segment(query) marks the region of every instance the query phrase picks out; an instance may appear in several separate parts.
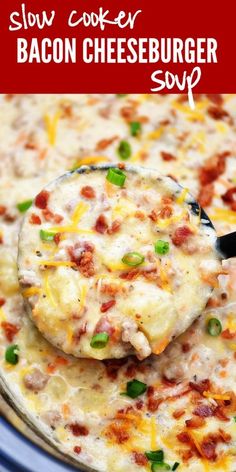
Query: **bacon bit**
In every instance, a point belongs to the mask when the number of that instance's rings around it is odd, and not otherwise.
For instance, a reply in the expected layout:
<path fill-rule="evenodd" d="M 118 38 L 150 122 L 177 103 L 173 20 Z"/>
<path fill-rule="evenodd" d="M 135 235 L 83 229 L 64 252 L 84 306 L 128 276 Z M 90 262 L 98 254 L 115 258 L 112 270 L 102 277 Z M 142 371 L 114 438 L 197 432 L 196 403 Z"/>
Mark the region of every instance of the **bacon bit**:
<path fill-rule="evenodd" d="M 130 378 L 134 378 L 136 373 L 136 367 L 137 367 L 136 365 L 132 363 L 133 364 L 130 364 L 127 368 L 125 372 L 125 376 L 126 376 Z"/>
<path fill-rule="evenodd" d="M 114 220 L 114 221 L 111 226 L 112 227 L 108 228 L 107 233 L 110 235 L 114 233 L 118 232 L 121 226 L 121 221 L 117 220 Z"/>
<path fill-rule="evenodd" d="M 139 410 L 141 410 L 143 408 L 144 404 L 145 403 L 141 400 L 138 400 L 135 405 L 137 406 L 135 407 Z"/>
<path fill-rule="evenodd" d="M 68 425 L 68 427 L 71 432 L 74 436 L 87 436 L 89 433 L 89 431 L 87 427 L 78 423 L 72 423 Z"/>
<path fill-rule="evenodd" d="M 234 187 L 227 190 L 226 193 L 221 196 L 222 200 L 227 204 L 229 204 L 229 205 L 233 211 L 236 211 L 236 187 Z"/>
<path fill-rule="evenodd" d="M 178 434 L 177 433 L 177 438 L 180 442 L 185 444 L 189 444 L 191 443 L 191 439 L 190 435 L 186 432 L 182 432 Z"/>
<path fill-rule="evenodd" d="M 95 198 L 96 196 L 96 194 L 94 190 L 91 186 L 86 186 L 82 187 L 82 188 L 80 192 L 80 195 L 84 197 L 84 198 L 91 199 Z"/>
<path fill-rule="evenodd" d="M 197 199 L 201 207 L 205 207 L 209 206 L 212 202 L 214 195 L 214 184 L 212 183 L 211 183 L 201 186 Z"/>
<path fill-rule="evenodd" d="M 226 433 L 225 431 L 220 428 L 219 429 L 219 434 L 220 436 L 222 441 L 226 443 L 230 442 L 232 438 L 230 434 Z"/>
<path fill-rule="evenodd" d="M 87 322 L 83 323 L 81 327 L 77 330 L 73 337 L 75 341 L 75 343 L 78 343 L 80 340 L 81 336 L 83 336 L 87 331 L 87 323 L 85 323 Z"/>
<path fill-rule="evenodd" d="M 118 444 L 123 444 L 129 440 L 130 436 L 128 432 L 124 430 L 124 425 L 119 425 L 115 423 L 113 423 L 109 425 L 106 432 L 106 436 L 114 441 Z"/>
<path fill-rule="evenodd" d="M 135 463 L 140 466 L 144 466 L 147 465 L 148 461 L 148 460 L 144 454 L 143 453 L 139 453 L 139 452 L 134 451 L 132 452 L 133 458 Z"/>
<path fill-rule="evenodd" d="M 32 213 L 29 220 L 30 223 L 36 225 L 41 225 L 42 222 L 41 221 L 40 217 L 37 215 L 33 213 Z"/>
<path fill-rule="evenodd" d="M 172 154 L 168 152 L 162 151 L 160 152 L 162 153 L 160 153 L 163 160 L 166 161 L 171 161 L 176 160 L 176 157 Z"/>
<path fill-rule="evenodd" d="M 172 236 L 172 241 L 175 246 L 182 246 L 186 241 L 193 233 L 191 229 L 187 226 L 182 226 L 177 228 Z"/>
<path fill-rule="evenodd" d="M 194 454 L 192 450 L 191 449 L 187 449 L 185 450 L 180 452 L 181 457 L 184 463 L 185 462 L 186 462 L 193 457 Z"/>
<path fill-rule="evenodd" d="M 5 206 L 1 205 L 0 206 L 0 216 L 4 215 L 6 212 L 7 208 Z"/>
<path fill-rule="evenodd" d="M 196 428 L 200 428 L 204 426 L 205 424 L 205 420 L 201 417 L 197 416 L 185 421 L 186 427 L 195 429 Z"/>
<path fill-rule="evenodd" d="M 200 383 L 189 382 L 189 386 L 192 387 L 190 388 L 198 392 L 202 395 L 203 395 L 203 392 L 206 391 L 210 390 L 210 383 L 209 379 L 205 379 L 199 382 Z"/>
<path fill-rule="evenodd" d="M 176 419 L 178 419 L 184 415 L 185 414 L 185 410 L 183 409 L 179 409 L 174 411 L 172 416 Z"/>
<path fill-rule="evenodd" d="M 48 209 L 47 208 L 43 210 L 42 209 L 42 213 L 46 221 L 54 222 L 54 223 L 58 224 L 62 222 L 63 218 L 63 216 L 56 214 L 55 214 Z"/>
<path fill-rule="evenodd" d="M 3 298 L 0 298 L 0 307 L 2 307 L 6 302 L 7 301 Z"/>
<path fill-rule="evenodd" d="M 119 162 L 118 164 L 118 168 L 121 170 L 125 170 L 125 163 Z"/>
<path fill-rule="evenodd" d="M 201 442 L 200 449 L 201 447 L 202 456 L 207 459 L 213 461 L 215 461 L 217 457 L 216 450 L 216 442 L 210 438 L 206 438 Z"/>
<path fill-rule="evenodd" d="M 61 234 L 60 233 L 56 233 L 54 236 L 54 238 L 53 238 L 56 245 L 60 245 L 59 244 L 61 240 Z"/>
<path fill-rule="evenodd" d="M 215 119 L 216 120 L 222 120 L 225 118 L 230 118 L 230 120 L 228 121 L 232 122 L 232 118 L 231 118 L 229 113 L 221 107 L 220 106 L 216 106 L 212 105 L 207 110 L 207 111 L 211 118 Z"/>
<path fill-rule="evenodd" d="M 46 209 L 47 207 L 48 202 L 50 195 L 49 191 L 43 190 L 36 196 L 35 201 L 35 206 L 41 209 Z"/>
<path fill-rule="evenodd" d="M 104 294 L 111 295 L 109 296 L 114 297 L 117 293 L 125 291 L 123 287 L 122 287 L 116 283 L 103 283 L 101 286 L 100 292 Z"/>
<path fill-rule="evenodd" d="M 157 211 L 153 209 L 149 215 L 147 216 L 154 222 L 156 222 L 158 218 L 158 213 Z"/>
<path fill-rule="evenodd" d="M 112 336 L 113 333 L 114 335 L 115 329 L 111 324 L 111 323 L 107 317 L 108 316 L 104 316 L 100 318 L 100 319 L 96 325 L 95 329 L 95 333 L 99 333 L 104 332 L 108 334 L 110 335 L 108 336 Z"/>
<path fill-rule="evenodd" d="M 106 233 L 108 229 L 108 225 L 105 216 L 102 214 L 97 218 L 94 229 L 101 234 L 105 234 Z"/>
<path fill-rule="evenodd" d="M 139 269 L 131 269 L 131 270 L 127 272 L 121 273 L 119 277 L 122 279 L 127 280 L 132 280 L 136 278 L 137 278 L 140 273 Z"/>
<path fill-rule="evenodd" d="M 114 136 L 108 139 L 103 139 L 98 142 L 97 141 L 96 147 L 96 151 L 100 151 L 105 149 L 109 146 L 116 140 L 118 139 L 118 136 Z"/>
<path fill-rule="evenodd" d="M 223 98 L 221 94 L 206 94 L 206 96 L 210 101 L 216 105 L 217 105 L 221 106 L 223 103 Z"/>
<path fill-rule="evenodd" d="M 73 450 L 76 454 L 80 454 L 81 452 L 81 447 L 79 446 L 75 446 Z"/>
<path fill-rule="evenodd" d="M 226 159 L 230 154 L 230 152 L 226 151 L 219 154 L 217 154 L 207 159 L 203 167 L 200 167 L 199 172 L 199 178 L 201 185 L 205 185 L 214 182 L 218 177 L 224 173 L 226 166 Z"/>
<path fill-rule="evenodd" d="M 137 108 L 133 105 L 131 106 L 127 106 L 123 107 L 120 109 L 120 113 L 122 117 L 123 118 L 127 121 L 129 122 L 133 120 L 135 116 L 135 108 Z"/>
<path fill-rule="evenodd" d="M 206 306 L 208 307 L 215 308 L 221 305 L 221 303 L 219 299 L 211 297 L 208 301 Z"/>
<path fill-rule="evenodd" d="M 156 412 L 159 406 L 163 401 L 164 400 L 156 397 L 155 396 L 155 391 L 153 387 L 151 386 L 149 386 L 147 392 L 147 408 L 149 412 Z"/>
<path fill-rule="evenodd" d="M 226 339 L 230 340 L 235 338 L 236 336 L 236 332 L 229 332 L 231 331 L 227 328 L 226 330 L 222 331 L 221 336 L 222 337 L 225 339 Z"/>
<path fill-rule="evenodd" d="M 226 416 L 226 415 L 223 407 L 220 406 L 216 408 L 215 412 L 215 416 L 222 421 L 227 422 L 231 420 Z"/>
<path fill-rule="evenodd" d="M 119 370 L 122 366 L 126 364 L 127 360 L 126 358 L 121 358 L 123 359 L 111 359 L 102 361 L 105 367 L 107 376 L 113 380 L 114 380 L 117 378 Z"/>
<path fill-rule="evenodd" d="M 11 342 L 12 342 L 16 334 L 19 332 L 20 328 L 13 324 L 9 322 L 3 321 L 1 324 L 1 326 L 4 331 L 5 336 L 8 341 Z"/>
<path fill-rule="evenodd" d="M 74 252 L 74 248 L 68 248 L 68 251 L 72 262 L 74 262 L 78 268 L 81 274 L 88 278 L 94 275 L 95 271 L 93 259 L 93 255 L 94 247 L 88 243 L 84 243 L 84 249 L 85 249 L 79 257 L 76 257 Z"/>
<path fill-rule="evenodd" d="M 187 342 L 185 343 L 183 343 L 182 346 L 182 351 L 185 353 L 189 352 L 191 349 L 191 345 Z"/>
<path fill-rule="evenodd" d="M 137 210 L 134 215 L 135 217 L 141 220 L 144 220 L 145 218 L 145 213 L 141 212 L 143 211 Z"/>
<path fill-rule="evenodd" d="M 100 306 L 100 310 L 103 314 L 104 313 L 106 312 L 116 304 L 116 301 L 114 300 L 110 300 L 110 301 L 102 303 L 102 305 Z"/>
<path fill-rule="evenodd" d="M 215 412 L 215 407 L 211 407 L 210 405 L 202 404 L 198 406 L 197 406 L 195 410 L 194 409 L 193 414 L 198 416 L 202 418 L 204 418 L 214 416 Z"/>

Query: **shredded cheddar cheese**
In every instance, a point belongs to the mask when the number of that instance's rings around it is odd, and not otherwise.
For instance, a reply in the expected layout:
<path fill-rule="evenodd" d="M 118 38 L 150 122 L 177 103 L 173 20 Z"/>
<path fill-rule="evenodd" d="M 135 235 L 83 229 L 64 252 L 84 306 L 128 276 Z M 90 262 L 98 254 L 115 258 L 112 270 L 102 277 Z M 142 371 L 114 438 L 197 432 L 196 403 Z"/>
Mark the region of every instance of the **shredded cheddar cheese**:
<path fill-rule="evenodd" d="M 51 146 L 54 146 L 56 141 L 57 129 L 58 122 L 61 116 L 61 112 L 59 111 L 55 113 L 53 117 L 48 114 L 47 113 L 44 117 L 45 122 L 48 136 L 48 141 Z"/>
<path fill-rule="evenodd" d="M 216 400 L 229 400 L 232 398 L 229 395 L 225 394 L 221 394 L 213 393 L 209 391 L 204 391 L 203 394 L 206 398 L 210 398 Z"/>

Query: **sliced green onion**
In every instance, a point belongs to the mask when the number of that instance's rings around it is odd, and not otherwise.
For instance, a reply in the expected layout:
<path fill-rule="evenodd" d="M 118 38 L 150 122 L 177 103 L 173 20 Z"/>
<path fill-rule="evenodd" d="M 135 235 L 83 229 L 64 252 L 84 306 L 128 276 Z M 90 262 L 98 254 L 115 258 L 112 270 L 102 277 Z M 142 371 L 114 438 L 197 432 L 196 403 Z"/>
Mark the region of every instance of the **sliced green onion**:
<path fill-rule="evenodd" d="M 147 385 L 144 383 L 136 379 L 133 380 L 128 382 L 127 381 L 127 386 L 126 395 L 134 399 L 135 398 L 142 394 L 146 392 L 147 388 Z"/>
<path fill-rule="evenodd" d="M 164 458 L 164 452 L 161 450 L 156 450 L 158 451 L 153 451 L 145 452 L 145 454 L 148 459 L 148 460 L 156 462 L 163 462 Z"/>
<path fill-rule="evenodd" d="M 234 421 L 235 423 L 236 421 L 236 416 L 233 417 Z"/>
<path fill-rule="evenodd" d="M 109 168 L 106 178 L 109 182 L 120 187 L 121 187 L 124 185 L 126 178 L 126 176 L 120 169 L 116 168 Z"/>
<path fill-rule="evenodd" d="M 18 362 L 19 358 L 18 353 L 19 355 L 19 349 L 18 345 L 14 344 L 8 347 L 5 352 L 5 358 L 6 362 L 11 363 L 9 364 L 16 365 Z"/>
<path fill-rule="evenodd" d="M 129 94 L 116 94 L 117 97 L 122 98 L 127 96 Z"/>
<path fill-rule="evenodd" d="M 102 333 L 98 333 L 92 337 L 90 344 L 91 347 L 95 349 L 100 349 L 104 348 L 107 344 L 109 340 L 109 336 L 107 333 L 103 332 Z"/>
<path fill-rule="evenodd" d="M 131 252 L 125 254 L 122 259 L 122 262 L 127 265 L 130 266 L 134 267 L 139 265 L 143 263 L 145 258 L 144 257 L 144 256 L 136 252 Z"/>
<path fill-rule="evenodd" d="M 141 132 L 141 123 L 139 122 L 131 122 L 130 125 L 130 131 L 131 135 L 135 137 L 139 135 Z"/>
<path fill-rule="evenodd" d="M 159 241 L 156 241 L 155 246 L 154 244 L 155 251 L 157 254 L 164 255 L 168 253 L 169 251 L 169 243 L 165 241 L 161 240 L 157 240 Z"/>
<path fill-rule="evenodd" d="M 22 202 L 21 202 L 17 204 L 17 209 L 22 213 L 26 212 L 31 206 L 33 202 L 33 200 L 27 200 Z"/>
<path fill-rule="evenodd" d="M 172 471 L 174 471 L 179 467 L 180 463 L 176 462 L 175 462 L 172 468 Z"/>
<path fill-rule="evenodd" d="M 164 471 L 171 470 L 171 469 L 170 465 L 167 464 L 163 462 L 153 462 L 151 466 L 151 471 L 154 472 Z"/>
<path fill-rule="evenodd" d="M 54 239 L 55 234 L 56 233 L 45 230 L 42 230 L 41 228 L 40 232 L 40 236 L 41 240 L 46 241 L 53 241 Z"/>
<path fill-rule="evenodd" d="M 212 318 L 208 320 L 207 327 L 207 332 L 212 336 L 218 336 L 220 335 L 222 331 L 222 327 L 221 323 L 218 319 L 214 318 Z"/>
<path fill-rule="evenodd" d="M 122 140 L 119 145 L 117 151 L 119 155 L 122 160 L 127 160 L 131 156 L 132 152 L 130 143 L 128 141 Z"/>

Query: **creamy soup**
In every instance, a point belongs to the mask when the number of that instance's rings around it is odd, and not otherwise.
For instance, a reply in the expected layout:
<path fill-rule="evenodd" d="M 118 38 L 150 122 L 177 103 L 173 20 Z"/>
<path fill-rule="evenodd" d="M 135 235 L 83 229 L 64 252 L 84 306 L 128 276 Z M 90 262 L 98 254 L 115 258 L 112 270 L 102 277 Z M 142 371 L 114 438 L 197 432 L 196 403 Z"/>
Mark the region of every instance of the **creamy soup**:
<path fill-rule="evenodd" d="M 1 381 L 26 421 L 34 425 L 49 442 L 79 465 L 106 472 L 173 470 L 197 472 L 233 472 L 236 468 L 236 409 L 235 392 L 236 332 L 235 309 L 236 270 L 234 260 L 224 261 L 220 272 L 207 263 L 208 259 L 215 261 L 213 233 L 201 226 L 184 202 L 177 204 L 177 194 L 170 204 L 174 217 L 184 210 L 190 215 L 185 224 L 195 233 L 182 245 L 174 244 L 173 237 L 181 222 L 168 223 L 172 216 L 155 221 L 159 208 L 147 201 L 137 210 L 154 217 L 143 220 L 130 215 L 144 191 L 142 178 L 135 192 L 134 185 L 139 176 L 127 173 L 124 189 L 109 182 L 117 207 L 118 197 L 124 199 L 114 215 L 104 208 L 101 193 L 107 184 L 106 173 L 98 171 L 96 185 L 85 175 L 68 177 L 78 182 L 75 203 L 69 194 L 62 202 L 54 200 L 55 187 L 49 183 L 71 169 L 90 164 L 113 163 L 119 168 L 125 163 L 155 169 L 158 174 L 171 175 L 193 194 L 211 217 L 219 235 L 236 229 L 236 155 L 235 121 L 236 99 L 234 95 L 198 96 L 195 110 L 191 110 L 184 96 L 112 95 L 8 95 L 1 97 L 0 126 L 0 368 Z M 114 345 L 109 341 L 104 350 L 90 347 L 97 321 L 105 315 L 112 324 L 122 300 L 127 300 L 121 311 L 147 339 L 153 352 L 159 337 L 158 327 L 169 336 L 176 335 L 186 327 L 180 324 L 191 317 L 193 308 L 201 312 L 212 285 L 214 289 L 201 316 L 187 330 L 168 345 L 161 355 L 152 354 L 142 361 L 137 358 L 146 356 L 126 338 Z M 183 292 L 182 308 L 189 316 L 180 316 L 171 326 L 170 317 L 160 317 L 167 323 L 157 327 L 155 322 L 156 310 L 150 303 L 150 324 L 141 329 L 138 320 L 128 313 L 130 307 L 144 318 L 150 289 L 168 304 L 178 290 Z M 70 306 L 81 309 L 81 293 L 77 294 L 79 300 L 67 297 L 66 283 L 73 283 L 85 285 L 88 329 L 78 344 L 74 343 L 74 332 L 83 320 L 70 318 Z M 106 294 L 102 291 L 106 285 L 106 277 L 95 285 L 102 273 L 112 276 L 129 290 L 132 284 L 139 293 L 146 287 L 144 296 L 138 297 Z M 30 273 L 22 274 L 20 288 L 17 273 L 17 254 L 18 236 L 24 216 L 25 240 L 29 245 L 21 252 L 28 255 Z M 134 355 L 117 359 L 81 359 L 64 352 L 75 353 L 75 349 L 89 349 L 89 356 L 99 355 L 112 347 L 123 357 L 125 345 Z M 80 214 L 77 227 L 93 232 L 86 234 L 61 232 L 57 229 L 73 223 L 77 204 L 96 208 L 96 213 Z M 145 258 L 135 269 L 126 265 L 114 270 L 109 264 L 125 264 L 122 260 L 126 252 L 136 252 Z M 82 272 L 81 259 L 85 253 L 84 241 L 94 244 L 94 251 L 88 250 L 94 261 L 94 276 L 89 269 Z M 46 208 L 39 208 L 34 199 L 45 188 L 53 193 Z M 191 274 L 199 275 L 196 284 L 183 283 L 185 272 L 184 264 L 191 263 Z M 103 235 L 95 230 L 97 220 L 102 213 L 106 218 L 107 230 Z M 40 230 L 49 231 L 56 227 L 58 236 L 47 242 L 40 237 Z M 155 281 L 144 276 L 145 268 L 154 263 L 158 266 Z M 154 245 L 159 240 L 170 243 L 167 254 L 156 253 Z M 141 239 L 149 229 L 148 242 L 138 240 L 136 231 L 131 245 L 130 237 L 137 224 L 141 227 Z M 54 334 L 63 313 L 67 315 L 67 330 Z M 97 198 L 91 199 L 81 194 L 82 187 L 93 187 Z M 101 306 L 111 300 L 117 301 L 108 311 L 101 313 Z M 139 275 L 130 281 L 121 276 L 137 269 Z M 97 287 L 94 318 L 89 317 Z M 124 238 L 120 253 L 115 244 L 123 234 Z M 113 234 L 115 220 L 122 221 L 119 231 Z M 70 265 L 51 266 L 48 261 L 66 262 Z M 60 343 L 60 350 L 47 341 L 45 336 L 53 342 Z M 25 303 L 30 305 L 34 324 L 30 318 Z M 175 293 L 178 272 L 181 284 Z M 26 262 L 21 255 L 20 270 Z M 25 292 L 36 288 L 40 290 L 36 293 Z M 150 195 L 153 191 L 145 188 L 145 194 Z M 55 312 L 54 301 L 61 308 Z M 107 196 L 114 211 L 112 197 Z M 112 250 L 107 252 L 107 240 Z M 167 279 L 163 281 L 162 268 Z M 63 347 L 65 332 L 68 336 Z M 197 286 L 200 291 L 195 299 Z M 71 202 L 71 207 L 63 207 Z"/>

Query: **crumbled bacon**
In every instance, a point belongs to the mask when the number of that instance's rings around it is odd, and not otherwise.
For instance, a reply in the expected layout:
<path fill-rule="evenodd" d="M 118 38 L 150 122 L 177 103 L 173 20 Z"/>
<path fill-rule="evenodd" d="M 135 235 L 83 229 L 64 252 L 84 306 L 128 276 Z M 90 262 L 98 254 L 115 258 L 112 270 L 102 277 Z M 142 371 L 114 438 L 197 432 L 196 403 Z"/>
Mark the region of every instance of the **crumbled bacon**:
<path fill-rule="evenodd" d="M 96 149 L 96 151 L 100 151 L 105 149 L 109 146 L 117 139 L 118 139 L 118 136 L 113 136 L 113 137 L 105 139 L 103 139 L 97 142 Z"/>
<path fill-rule="evenodd" d="M 139 269 L 132 269 L 127 272 L 121 273 L 119 277 L 122 279 L 127 280 L 132 280 L 136 278 L 139 274 L 140 273 Z"/>
<path fill-rule="evenodd" d="M 43 190 L 36 196 L 35 201 L 35 206 L 41 209 L 46 209 L 47 207 L 48 202 L 50 194 L 48 191 L 44 190 Z"/>
<path fill-rule="evenodd" d="M 0 206 L 0 216 L 4 215 L 6 212 L 7 208 L 5 206 L 1 205 Z"/>
<path fill-rule="evenodd" d="M 193 417 L 188 420 L 185 421 L 186 427 L 195 429 L 196 428 L 200 428 L 204 426 L 205 424 L 205 420 L 202 418 L 198 416 L 194 417 Z"/>
<path fill-rule="evenodd" d="M 201 404 L 197 406 L 193 412 L 193 414 L 198 416 L 202 418 L 204 418 L 214 416 L 215 412 L 215 407 L 210 406 L 210 405 L 205 404 Z"/>
<path fill-rule="evenodd" d="M 105 234 L 107 232 L 108 228 L 108 224 L 104 215 L 102 214 L 97 218 L 94 229 L 101 234 Z"/>
<path fill-rule="evenodd" d="M 107 233 L 110 235 L 115 233 L 118 232 L 121 226 L 121 221 L 117 219 L 113 221 L 112 224 L 110 228 L 108 228 Z"/>
<path fill-rule="evenodd" d="M 107 302 L 102 303 L 102 305 L 100 306 L 100 310 L 103 314 L 104 313 L 106 312 L 116 304 L 116 302 L 113 298 L 113 300 L 111 300 Z"/>
<path fill-rule="evenodd" d="M 94 246 L 89 243 L 84 243 L 83 248 L 83 250 L 79 256 L 76 255 L 76 251 L 77 247 L 72 248 L 68 248 L 68 251 L 72 262 L 74 262 L 78 268 L 81 274 L 88 278 L 94 275 L 95 271 L 94 263 L 93 258 Z"/>
<path fill-rule="evenodd" d="M 33 213 L 32 213 L 29 220 L 30 223 L 35 225 L 39 225 L 41 224 L 41 220 L 39 216 Z"/>
<path fill-rule="evenodd" d="M 212 183 L 211 183 L 201 186 L 197 199 L 201 207 L 205 207 L 209 206 L 212 202 L 214 195 L 214 184 Z"/>
<path fill-rule="evenodd" d="M 187 342 L 182 344 L 182 349 L 183 353 L 186 353 L 190 351 L 191 349 L 191 345 Z"/>
<path fill-rule="evenodd" d="M 236 211 L 236 187 L 231 187 L 233 188 L 228 189 L 221 197 L 224 202 L 230 206 L 231 210 Z"/>
<path fill-rule="evenodd" d="M 3 321 L 1 324 L 1 326 L 4 331 L 5 336 L 8 341 L 11 342 L 12 342 L 16 334 L 19 332 L 20 328 L 17 326 L 9 322 Z"/>
<path fill-rule="evenodd" d="M 56 245 L 60 245 L 59 244 L 61 240 L 61 234 L 60 233 L 56 233 L 54 236 L 54 238 L 53 238 Z"/>
<path fill-rule="evenodd" d="M 55 222 L 53 223 L 58 224 L 62 222 L 63 218 L 64 217 L 58 214 L 55 214 L 47 208 L 42 210 L 42 213 L 46 221 Z"/>
<path fill-rule="evenodd" d="M 133 453 L 132 453 L 134 461 L 137 465 L 142 466 L 146 466 L 148 462 L 148 460 L 144 454 L 142 453 L 138 453 L 140 452 L 133 451 Z"/>
<path fill-rule="evenodd" d="M 85 198 L 90 199 L 94 199 L 96 195 L 95 191 L 94 191 L 93 187 L 89 186 L 86 186 L 82 187 L 82 188 L 80 192 L 81 196 L 83 196 Z"/>
<path fill-rule="evenodd" d="M 206 94 L 207 98 L 213 103 L 220 106 L 223 104 L 223 96 L 220 94 Z"/>
<path fill-rule="evenodd" d="M 161 399 L 155 396 L 155 390 L 153 386 L 149 386 L 147 390 L 147 408 L 149 412 L 153 412 L 157 411 L 158 408 L 161 403 L 162 403 L 163 399 Z"/>
<path fill-rule="evenodd" d="M 189 386 L 194 390 L 200 393 L 201 394 L 203 394 L 204 391 L 209 391 L 210 389 L 210 383 L 209 379 L 204 379 L 197 383 L 193 382 L 189 382 Z"/>
<path fill-rule="evenodd" d="M 177 433 L 177 438 L 180 442 L 185 444 L 189 444 L 191 443 L 191 439 L 190 435 L 186 432 L 182 432 L 178 434 Z"/>
<path fill-rule="evenodd" d="M 120 109 L 120 113 L 123 119 L 124 118 L 128 122 L 133 120 L 135 116 L 135 106 L 125 106 Z"/>
<path fill-rule="evenodd" d="M 175 246 L 182 246 L 191 235 L 192 237 L 193 232 L 192 231 L 189 227 L 185 225 L 186 226 L 181 226 L 177 228 L 172 236 L 172 241 Z"/>
<path fill-rule="evenodd" d="M 109 295 L 112 297 L 114 297 L 117 293 L 125 291 L 123 290 L 125 289 L 116 283 L 109 283 L 103 282 L 101 286 L 100 292 L 104 294 Z"/>
<path fill-rule="evenodd" d="M 73 451 L 77 454 L 80 454 L 81 452 L 81 447 L 79 446 L 74 446 L 74 447 Z"/>
<path fill-rule="evenodd" d="M 230 418 L 227 417 L 224 410 L 224 407 L 218 406 L 215 411 L 215 416 L 220 420 L 226 422 L 230 421 Z"/>
<path fill-rule="evenodd" d="M 222 120 L 225 118 L 230 118 L 230 117 L 229 113 L 220 106 L 213 105 L 209 107 L 207 111 L 211 118 L 215 119 L 216 120 Z"/>
<path fill-rule="evenodd" d="M 231 331 L 227 328 L 226 330 L 222 331 L 221 336 L 222 337 L 225 339 L 229 339 L 227 340 L 234 339 L 236 336 L 236 332 L 229 332 Z"/>
<path fill-rule="evenodd" d="M 86 334 L 87 330 L 87 323 L 85 323 L 87 322 L 83 323 L 81 327 L 76 331 L 73 337 L 75 341 L 75 343 L 78 343 L 79 342 L 81 337 L 85 334 Z"/>
<path fill-rule="evenodd" d="M 210 438 L 205 438 L 201 443 L 201 452 L 203 457 L 209 460 L 214 461 L 215 461 L 217 457 L 216 450 L 216 442 Z"/>
<path fill-rule="evenodd" d="M 1 297 L 0 300 L 0 307 L 1 307 L 5 304 L 6 300 L 5 299 Z"/>
<path fill-rule="evenodd" d="M 125 363 L 126 365 L 127 359 L 125 358 L 121 358 L 123 359 L 114 359 L 104 360 L 103 362 L 106 370 L 107 376 L 113 380 L 114 380 L 117 378 L 119 370 Z"/>
<path fill-rule="evenodd" d="M 218 177 L 224 173 L 226 166 L 226 159 L 230 154 L 230 152 L 226 151 L 215 155 L 211 157 L 205 161 L 204 166 L 200 167 L 199 172 L 199 178 L 201 185 L 205 185 L 214 182 Z"/>
<path fill-rule="evenodd" d="M 111 439 L 118 444 L 123 444 L 129 440 L 130 439 L 130 435 L 128 431 L 125 429 L 126 425 L 126 424 L 122 422 L 122 424 L 112 423 L 108 426 L 105 433 L 108 438 Z"/>
<path fill-rule="evenodd" d="M 174 411 L 172 416 L 176 419 L 178 419 L 184 415 L 185 414 L 185 410 L 183 409 L 179 409 Z"/>
<path fill-rule="evenodd" d="M 164 161 L 171 161 L 176 160 L 176 157 L 172 154 L 168 152 L 162 151 L 161 152 L 161 156 Z"/>
<path fill-rule="evenodd" d="M 68 425 L 69 430 L 70 430 L 73 435 L 78 437 L 79 436 L 87 436 L 89 433 L 89 431 L 87 427 L 76 422 Z"/>

